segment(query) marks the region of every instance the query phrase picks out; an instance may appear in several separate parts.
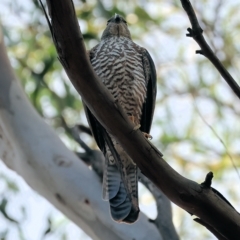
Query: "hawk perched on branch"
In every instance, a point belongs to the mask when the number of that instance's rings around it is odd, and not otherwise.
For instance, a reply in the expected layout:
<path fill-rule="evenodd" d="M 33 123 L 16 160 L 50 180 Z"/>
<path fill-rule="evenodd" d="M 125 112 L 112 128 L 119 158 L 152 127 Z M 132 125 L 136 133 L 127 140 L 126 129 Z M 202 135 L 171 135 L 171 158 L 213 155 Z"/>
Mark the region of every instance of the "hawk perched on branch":
<path fill-rule="evenodd" d="M 107 26 L 103 33 L 99 44 L 90 50 L 90 61 L 96 73 L 113 96 L 136 126 L 147 135 L 150 131 L 155 104 L 156 94 L 156 71 L 152 59 L 147 50 L 139 46 L 133 42 L 125 20 L 121 16 L 117 15 L 108 20 Z M 136 221 L 139 215 L 138 196 L 138 181 L 137 166 L 111 134 L 107 133 L 101 125 L 86 107 L 86 113 L 88 121 L 94 136 L 99 147 L 105 155 L 105 162 L 103 182 L 103 198 L 109 201 L 112 218 L 116 221 L 121 222 L 132 223 Z"/>

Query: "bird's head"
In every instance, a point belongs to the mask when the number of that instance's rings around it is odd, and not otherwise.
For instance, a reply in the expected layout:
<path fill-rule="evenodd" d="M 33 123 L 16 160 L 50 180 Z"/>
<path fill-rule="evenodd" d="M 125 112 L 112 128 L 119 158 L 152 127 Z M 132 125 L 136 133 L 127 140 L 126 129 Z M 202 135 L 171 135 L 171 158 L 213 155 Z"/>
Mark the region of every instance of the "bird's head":
<path fill-rule="evenodd" d="M 123 17 L 117 14 L 114 15 L 116 16 L 114 16 L 108 20 L 106 29 L 104 31 L 101 38 L 102 40 L 107 38 L 115 36 L 120 37 L 126 37 L 130 39 L 131 39 L 131 37 L 130 33 L 128 29 L 127 23 Z"/>

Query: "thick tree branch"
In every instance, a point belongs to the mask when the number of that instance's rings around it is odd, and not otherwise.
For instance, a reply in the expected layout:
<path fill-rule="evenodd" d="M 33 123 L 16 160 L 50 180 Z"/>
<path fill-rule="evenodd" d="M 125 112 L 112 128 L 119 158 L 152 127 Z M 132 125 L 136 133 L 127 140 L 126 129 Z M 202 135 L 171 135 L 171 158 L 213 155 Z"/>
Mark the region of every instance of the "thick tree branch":
<path fill-rule="evenodd" d="M 73 4 L 71 0 L 47 0 L 50 7 L 50 12 L 53 35 L 59 56 L 68 76 L 79 93 L 91 111 L 105 128 L 119 141 L 126 151 L 136 163 L 143 173 L 159 187 L 170 200 L 187 211 L 197 216 L 205 222 L 209 224 L 224 236 L 232 240 L 236 236 L 240 236 L 240 218 L 238 213 L 209 188 L 205 188 L 198 184 L 181 176 L 175 171 L 163 160 L 162 155 L 143 135 L 139 130 L 135 131 L 133 126 L 129 121 L 126 115 L 114 101 L 113 98 L 93 71 L 85 49 L 82 35 L 80 31 Z"/>
<path fill-rule="evenodd" d="M 151 239 L 158 240 L 162 238 L 156 227 L 148 221 L 147 217 L 141 214 L 138 222 L 132 226 L 116 223 L 111 219 L 109 211 L 109 204 L 101 199 L 102 194 L 101 187 L 101 182 L 96 174 L 87 167 L 75 154 L 68 150 L 50 127 L 39 116 L 28 100 L 11 68 L 3 43 L 2 37 L 0 37 L 0 159 L 11 169 L 15 171 L 24 178 L 31 188 L 38 192 L 74 222 L 94 240 L 124 240 L 128 239 L 145 240 L 151 234 Z"/>
<path fill-rule="evenodd" d="M 195 13 L 189 0 L 180 0 L 184 9 L 186 12 L 191 23 L 192 27 L 187 29 L 189 33 L 187 35 L 188 37 L 192 37 L 199 45 L 201 49 L 202 50 L 198 50 L 195 52 L 203 55 L 209 59 L 219 72 L 231 88 L 236 95 L 240 98 L 240 87 L 230 74 L 225 68 L 213 52 L 210 47 L 205 40 L 204 36 L 203 35 L 203 31 L 199 24 Z"/>

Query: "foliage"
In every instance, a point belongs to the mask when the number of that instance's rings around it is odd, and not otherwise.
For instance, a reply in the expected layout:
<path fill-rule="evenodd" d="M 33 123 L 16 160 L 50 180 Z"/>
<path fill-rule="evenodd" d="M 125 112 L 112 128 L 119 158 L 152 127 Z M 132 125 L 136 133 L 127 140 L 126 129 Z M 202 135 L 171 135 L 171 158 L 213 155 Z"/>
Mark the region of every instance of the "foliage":
<path fill-rule="evenodd" d="M 238 100 L 216 70 L 207 59 L 200 55 L 194 54 L 198 47 L 192 39 L 185 37 L 186 30 L 190 25 L 187 17 L 180 5 L 180 0 L 164 1 L 148 0 L 126 2 L 122 0 L 84 0 L 75 2 L 76 11 L 84 37 L 87 49 L 96 45 L 108 19 L 116 12 L 126 16 L 134 41 L 148 49 L 155 61 L 158 75 L 158 92 L 157 103 L 152 132 L 154 144 L 162 151 L 167 161 L 183 175 L 197 182 L 202 182 L 207 172 L 213 171 L 215 177 L 213 185 L 229 199 L 235 206 L 240 199 L 237 189 L 240 180 L 232 163 L 239 167 L 239 138 L 240 126 L 237 117 L 240 111 Z M 86 124 L 82 104 L 78 95 L 67 78 L 57 58 L 46 21 L 37 0 L 13 1 L 2 0 L 0 10 L 5 39 L 9 52 L 10 59 L 26 93 L 37 111 L 45 118 L 46 122 L 54 127 L 63 141 L 73 150 L 81 150 L 64 128 L 62 118 L 71 126 L 80 123 Z M 218 1 L 202 0 L 192 2 L 208 41 L 219 58 L 234 77 L 239 76 L 240 63 L 239 58 L 240 44 L 240 21 L 238 17 L 238 4 L 234 1 Z M 22 203 L 14 213 L 9 214 L 8 203 L 13 207 L 11 203 L 13 196 L 18 195 L 24 198 L 22 193 L 26 187 L 18 186 L 16 178 L 10 171 L 0 175 L 0 222 L 3 221 L 6 228 L 0 229 L 1 239 L 10 239 L 12 232 L 18 231 L 18 239 L 29 239 L 21 217 L 27 222 L 31 218 L 24 213 L 28 207 L 28 199 Z M 69 222 L 48 206 L 45 218 L 46 223 L 36 239 L 68 239 Z M 213 239 L 209 232 L 192 221 L 188 214 L 174 207 L 174 219 L 178 232 L 182 239 L 194 239 L 201 235 L 201 239 Z M 86 143 L 96 148 L 95 143 L 90 139 L 86 137 Z M 58 227 L 65 227 L 63 231 L 57 231 Z M 14 223 L 18 228 L 13 227 Z"/>

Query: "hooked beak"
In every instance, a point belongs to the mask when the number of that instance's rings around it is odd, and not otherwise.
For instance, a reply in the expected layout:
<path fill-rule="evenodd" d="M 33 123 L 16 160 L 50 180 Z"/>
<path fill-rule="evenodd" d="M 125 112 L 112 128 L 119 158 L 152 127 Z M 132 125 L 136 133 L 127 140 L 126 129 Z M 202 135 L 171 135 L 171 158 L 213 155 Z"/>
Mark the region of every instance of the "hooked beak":
<path fill-rule="evenodd" d="M 119 15 L 115 13 L 115 22 L 118 23 L 122 20 L 121 19 Z"/>

